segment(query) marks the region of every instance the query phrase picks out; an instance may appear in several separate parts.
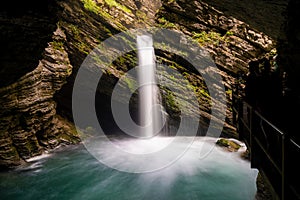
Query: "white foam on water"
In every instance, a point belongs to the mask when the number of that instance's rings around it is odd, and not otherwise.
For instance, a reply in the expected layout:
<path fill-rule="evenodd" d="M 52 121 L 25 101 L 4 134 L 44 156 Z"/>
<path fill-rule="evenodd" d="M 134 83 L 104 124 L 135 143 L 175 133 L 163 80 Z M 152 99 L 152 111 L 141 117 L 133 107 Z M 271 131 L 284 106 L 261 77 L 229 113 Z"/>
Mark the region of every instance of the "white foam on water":
<path fill-rule="evenodd" d="M 44 159 L 50 156 L 52 154 L 45 153 L 44 154 L 37 156 L 27 159 L 26 158 L 26 162 L 33 162 Z"/>

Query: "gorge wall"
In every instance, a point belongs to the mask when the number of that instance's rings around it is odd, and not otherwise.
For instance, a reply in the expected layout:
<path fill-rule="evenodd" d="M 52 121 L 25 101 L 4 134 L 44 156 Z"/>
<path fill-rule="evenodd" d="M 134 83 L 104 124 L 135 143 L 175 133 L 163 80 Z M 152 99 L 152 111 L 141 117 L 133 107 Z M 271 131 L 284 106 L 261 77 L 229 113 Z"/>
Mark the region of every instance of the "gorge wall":
<path fill-rule="evenodd" d="M 131 28 L 142 28 L 151 26 L 172 29 L 181 32 L 195 39 L 200 45 L 208 50 L 218 67 L 224 83 L 228 100 L 230 100 L 234 83 L 238 73 L 246 74 L 248 70 L 247 63 L 254 58 L 263 57 L 272 53 L 278 44 L 278 38 L 269 32 L 278 34 L 286 42 L 284 29 L 274 28 L 272 21 L 264 21 L 264 17 L 251 21 L 250 17 L 243 22 L 244 18 L 238 20 L 234 15 L 230 15 L 232 8 L 204 1 L 172 0 L 155 1 L 143 0 L 115 0 L 111 1 L 101 0 L 64 0 L 48 1 L 41 3 L 32 0 L 25 3 L 22 9 L 16 11 L 12 4 L 1 8 L 1 41 L 3 50 L 1 56 L 0 87 L 0 166 L 18 165 L 31 156 L 41 154 L 44 150 L 55 147 L 62 143 L 75 143 L 79 140 L 73 125 L 68 120 L 72 121 L 72 88 L 77 71 L 87 54 L 100 43 L 109 37 L 115 34 Z M 201 75 L 191 70 L 191 66 L 178 56 L 162 50 L 156 50 L 157 61 L 173 68 L 182 74 L 190 83 L 199 101 L 199 105 L 188 105 L 191 113 L 198 111 L 203 119 L 200 123 L 205 128 L 211 119 L 210 112 L 210 97 Z M 118 59 L 104 71 L 98 98 L 100 103 L 96 106 L 99 113 L 104 113 L 108 125 L 113 127 L 109 109 L 110 95 L 114 85 L 125 72 L 136 66 L 136 53 L 132 52 Z M 173 101 L 173 96 L 177 95 L 180 101 L 185 101 L 185 91 L 181 88 L 175 95 L 162 88 L 162 95 L 168 112 L 176 116 L 177 111 Z M 231 111 L 228 105 L 226 120 L 223 131 L 227 135 L 234 135 L 235 130 L 231 123 Z M 176 88 L 176 78 L 164 74 Z M 260 22 L 271 26 L 249 26 Z M 230 4 L 235 9 L 236 17 L 242 15 L 236 7 Z M 275 22 L 280 24 L 286 20 L 281 18 Z M 130 87 L 130 81 L 123 83 L 125 87 Z M 279 8 L 285 11 L 287 5 Z M 282 13 L 274 13 L 281 17 Z M 264 30 L 268 27 L 272 31 Z M 225 11 L 219 8 L 227 8 Z M 252 11 L 256 10 L 255 5 Z"/>

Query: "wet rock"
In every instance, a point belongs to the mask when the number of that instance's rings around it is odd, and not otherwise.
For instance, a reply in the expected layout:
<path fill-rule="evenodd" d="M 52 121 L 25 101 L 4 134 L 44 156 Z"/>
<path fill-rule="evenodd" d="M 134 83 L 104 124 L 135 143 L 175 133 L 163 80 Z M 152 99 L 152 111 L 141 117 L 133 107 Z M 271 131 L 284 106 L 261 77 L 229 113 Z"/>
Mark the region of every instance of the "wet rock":
<path fill-rule="evenodd" d="M 20 164 L 23 159 L 39 154 L 47 148 L 53 148 L 61 143 L 74 143 L 78 142 L 73 125 L 57 114 L 59 113 L 72 119 L 72 88 L 76 73 L 87 54 L 101 42 L 113 35 L 130 28 L 139 28 L 153 26 L 174 29 L 192 37 L 202 46 L 207 49 L 218 67 L 218 73 L 222 76 L 229 102 L 232 96 L 232 86 L 235 81 L 236 74 L 240 72 L 246 73 L 248 60 L 258 57 L 263 57 L 277 44 L 273 39 L 249 25 L 231 16 L 225 11 L 219 10 L 204 1 L 172 0 L 155 1 L 145 0 L 119 0 L 113 5 L 103 0 L 75 0 L 53 1 L 47 5 L 36 5 L 29 0 L 28 12 L 11 9 L 0 16 L 1 21 L 4 25 L 1 29 L 6 46 L 2 67 L 0 73 L 0 165 Z M 162 51 L 157 51 L 157 59 L 168 66 L 174 66 L 190 83 L 197 96 L 200 105 L 184 104 L 190 114 L 201 114 L 200 127 L 207 127 L 211 120 L 219 121 L 211 117 L 211 100 L 203 79 L 199 74 L 195 73 L 190 65 L 178 56 Z M 135 66 L 136 62 L 134 53 L 127 55 L 113 63 L 104 73 L 104 80 L 101 86 L 105 97 L 110 95 L 114 85 L 124 73 Z M 168 107 L 169 114 L 173 114 L 177 124 L 180 113 L 172 95 L 165 88 L 162 92 L 164 104 Z M 165 76 L 178 89 L 177 96 L 182 102 L 188 102 L 188 96 L 184 88 L 177 87 L 179 83 L 177 77 Z M 235 129 L 230 120 L 232 114 L 228 103 L 227 116 L 222 132 L 231 136 L 235 136 Z M 110 101 L 101 101 L 100 110 L 110 105 Z M 230 4 L 225 6 L 238 8 L 238 5 Z M 86 6 L 90 3 L 91 7 Z"/>
<path fill-rule="evenodd" d="M 241 145 L 234 141 L 229 139 L 221 138 L 222 139 L 218 139 L 216 143 L 218 145 L 222 147 L 225 147 L 226 150 L 231 151 L 238 151 L 240 149 Z"/>
<path fill-rule="evenodd" d="M 43 59 L 39 60 L 39 65 L 31 72 L 24 75 L 16 82 L 8 86 L 0 88 L 0 94 L 2 98 L 0 98 L 1 109 L 0 114 L 1 123 L 0 134 L 1 143 L 0 148 L 0 164 L 7 167 L 19 164 L 25 159 L 41 154 L 44 149 L 51 148 L 66 142 L 66 138 L 69 138 L 68 143 L 73 143 L 79 141 L 75 131 L 71 129 L 71 124 L 67 124 L 61 120 L 59 122 L 60 117 L 56 113 L 56 103 L 53 99 L 54 94 L 58 91 L 65 82 L 67 77 L 71 74 L 72 68 L 69 61 L 67 52 L 59 45 L 67 39 L 59 27 L 53 34 L 53 41 L 49 42 L 44 52 Z M 68 135 L 63 140 L 60 138 L 64 135 Z"/>

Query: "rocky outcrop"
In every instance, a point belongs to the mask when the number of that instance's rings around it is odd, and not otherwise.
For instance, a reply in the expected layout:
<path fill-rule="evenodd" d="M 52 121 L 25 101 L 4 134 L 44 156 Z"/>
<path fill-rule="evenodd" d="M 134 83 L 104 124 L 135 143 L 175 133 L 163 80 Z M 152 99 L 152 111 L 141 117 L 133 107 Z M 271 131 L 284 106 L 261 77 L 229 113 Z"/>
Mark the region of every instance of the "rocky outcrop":
<path fill-rule="evenodd" d="M 263 1 L 255 0 L 250 3 L 246 1 L 224 0 L 225 1 L 211 0 L 203 0 L 203 1 L 221 11 L 228 16 L 232 16 L 248 24 L 252 27 L 262 32 L 276 40 L 276 45 L 278 56 L 277 61 L 283 81 L 283 95 L 282 100 L 280 103 L 282 110 L 278 109 L 277 105 L 273 106 L 273 110 L 278 110 L 279 116 L 285 116 L 283 117 L 279 117 L 279 121 L 282 121 L 277 125 L 295 137 L 299 137 L 294 133 L 296 128 L 294 125 L 298 122 L 289 114 L 293 109 L 293 112 L 299 112 L 300 107 L 299 98 L 300 94 L 299 87 L 299 56 L 300 52 L 299 47 L 299 35 L 300 27 L 298 22 L 299 20 L 299 13 L 300 3 L 296 0 L 284 1 L 286 0 Z"/>
<path fill-rule="evenodd" d="M 1 107 L 0 112 L 0 166 L 9 166 L 12 164 L 20 164 L 24 159 L 41 154 L 43 149 L 53 148 L 62 143 L 74 143 L 79 141 L 73 126 L 64 120 L 56 114 L 56 103 L 53 99 L 55 92 L 59 90 L 66 81 L 66 78 L 71 74 L 72 70 L 67 54 L 62 45 L 66 38 L 61 29 L 59 27 L 53 34 L 53 41 L 48 43 L 43 56 L 38 65 L 33 71 L 26 74 L 19 79 L 14 83 L 0 89 L 0 103 Z"/>
<path fill-rule="evenodd" d="M 222 12 L 201 1 L 195 1 L 177 0 L 175 1 L 162 1 L 162 7 L 157 15 L 157 22 L 161 27 L 166 28 L 174 29 L 188 35 L 198 41 L 199 45 L 206 49 L 209 52 L 219 69 L 219 72 L 223 78 L 229 104 L 228 103 L 227 117 L 223 132 L 229 134 L 229 135 L 234 133 L 233 128 L 230 121 L 231 115 L 230 105 L 232 92 L 235 81 L 238 74 L 246 74 L 248 70 L 248 63 L 251 59 L 267 56 L 276 46 L 276 41 L 260 31 L 254 29 L 247 24 L 231 16 L 227 16 Z M 200 109 L 209 115 L 209 99 L 204 99 L 205 93 L 209 92 L 205 89 L 203 94 L 203 90 L 198 90 L 199 103 L 203 105 L 207 105 Z M 196 88 L 206 88 L 203 85 L 203 79 L 200 75 L 193 74 L 189 71 L 188 73 L 193 75 L 193 80 L 189 79 Z M 209 118 L 207 114 L 201 115 L 205 118 Z"/>
<path fill-rule="evenodd" d="M 219 139 L 218 139 L 216 143 L 218 146 L 222 147 L 228 151 L 233 152 L 235 152 L 239 150 L 241 146 L 241 144 L 238 144 L 237 141 L 229 139 L 223 138 Z"/>
<path fill-rule="evenodd" d="M 221 67 L 225 71 L 230 72 L 235 74 L 239 71 L 246 72 L 248 61 L 254 58 L 261 57 L 274 48 L 276 44 L 275 41 L 265 34 L 254 29 L 244 22 L 230 16 L 228 16 L 221 12 L 211 7 L 206 3 L 199 1 L 188 2 L 184 0 L 177 0 L 177 1 L 164 2 L 163 7 L 159 13 L 159 21 L 162 17 L 169 23 L 173 23 L 175 27 L 199 41 L 200 45 L 209 50 L 217 65 Z M 197 35 L 197 33 L 202 33 L 202 35 Z"/>
<path fill-rule="evenodd" d="M 0 87 L 10 85 L 26 74 L 34 70 L 37 66 L 42 58 L 42 53 L 46 47 L 48 42 L 51 40 L 52 34 L 55 31 L 57 19 L 53 12 L 54 1 L 50 1 L 42 2 L 34 0 L 29 0 L 27 1 L 12 1 L 2 2 L 0 8 L 0 41 L 1 47 L 0 64 L 1 68 L 0 73 Z"/>
<path fill-rule="evenodd" d="M 61 26 L 67 36 L 68 41 L 65 45 L 75 72 L 68 80 L 68 82 L 57 95 L 58 106 L 58 110 L 66 115 L 70 115 L 71 111 L 71 94 L 73 82 L 75 78 L 76 72 L 88 52 L 100 42 L 114 34 L 130 28 L 139 28 L 151 26 L 173 29 L 180 31 L 192 37 L 208 50 L 218 66 L 223 77 L 228 99 L 231 99 L 232 84 L 235 80 L 235 75 L 239 72 L 247 73 L 247 62 L 256 57 L 263 56 L 271 50 L 275 45 L 274 41 L 264 34 L 253 29 L 248 25 L 232 17 L 227 17 L 223 13 L 200 1 L 191 2 L 181 1 L 157 1 L 149 3 L 149 1 L 119 1 L 113 6 L 104 1 L 85 1 L 63 1 L 58 4 L 64 9 L 59 17 Z M 195 90 L 199 103 L 199 105 L 192 105 L 186 104 L 186 90 L 181 90 L 176 94 L 170 95 L 169 91 L 162 89 L 163 101 L 171 117 L 179 113 L 172 102 L 175 95 L 182 100 L 183 104 L 188 105 L 191 115 L 193 115 L 200 105 L 200 115 L 202 119 L 201 123 L 203 127 L 208 126 L 210 119 L 210 98 L 206 87 L 201 76 L 190 71 L 191 67 L 177 56 L 168 52 L 160 51 L 156 51 L 158 62 L 175 67 L 192 85 Z M 106 97 L 100 95 L 98 102 L 102 102 L 98 110 L 102 113 L 107 112 L 106 117 L 111 119 L 109 124 L 113 124 L 110 111 L 107 111 L 102 107 L 110 107 L 110 102 L 109 97 L 114 85 L 122 75 L 128 70 L 134 67 L 136 62 L 135 55 L 125 56 L 121 59 L 113 63 L 111 70 L 106 70 L 104 76 L 105 82 L 100 93 L 104 91 Z M 230 121 L 231 116 L 230 104 L 227 111 L 227 118 L 224 131 L 228 134 L 234 135 L 234 129 Z M 176 76 L 172 78 L 165 74 L 171 83 L 175 88 L 179 88 Z M 125 63 L 121 60 L 128 60 Z M 174 64 L 173 60 L 177 60 Z M 176 124 L 177 118 L 174 123 Z"/>
<path fill-rule="evenodd" d="M 254 0 L 250 2 L 243 0 L 225 0 L 221 1 L 217 0 L 204 0 L 202 1 L 222 12 L 227 16 L 231 16 L 244 22 L 251 26 L 253 28 L 262 32 L 276 40 L 281 39 L 286 37 L 286 35 L 283 28 L 286 21 L 286 14 L 289 1 L 283 0 L 276 0 L 268 1 Z"/>
<path fill-rule="evenodd" d="M 11 3 L 1 7 L 1 43 L 5 53 L 1 54 L 0 89 L 1 99 L 0 124 L 0 167 L 6 167 L 18 165 L 28 158 L 40 154 L 46 149 L 55 147 L 63 143 L 75 143 L 79 141 L 74 126 L 65 119 L 57 114 L 57 102 L 59 102 L 59 112 L 71 120 L 71 99 L 72 85 L 78 68 L 89 51 L 106 38 L 141 23 L 136 22 L 146 22 L 149 16 L 153 16 L 157 4 L 152 4 L 148 1 L 105 1 L 81 0 L 49 1 L 40 3 L 32 0 L 18 4 L 23 9 L 18 9 Z M 117 77 L 113 76 L 107 79 L 107 83 L 115 81 Z M 62 89 L 68 78 L 68 84 Z M 72 74 L 72 65 L 74 66 Z"/>
<path fill-rule="evenodd" d="M 228 100 L 232 97 L 232 87 L 238 73 L 247 73 L 249 60 L 267 55 L 275 48 L 277 42 L 269 37 L 274 35 L 262 33 L 266 27 L 273 29 L 270 20 L 264 21 L 267 25 L 256 26 L 263 19 L 248 17 L 246 22 L 242 22 L 240 10 L 232 4 L 223 6 L 228 10 L 222 10 L 222 5 L 216 1 L 211 1 L 165 0 L 161 1 L 137 0 L 66 0 L 48 1 L 40 4 L 30 0 L 25 6 L 27 11 L 14 10 L 11 5 L 8 10 L 3 8 L 0 18 L 4 25 L 1 28 L 1 41 L 6 47 L 1 61 L 0 82 L 0 106 L 0 155 L 1 165 L 19 164 L 21 160 L 41 153 L 44 148 L 52 148 L 62 143 L 71 143 L 77 141 L 72 125 L 56 113 L 72 120 L 72 87 L 77 72 L 82 62 L 89 52 L 100 43 L 109 37 L 130 28 L 140 28 L 153 26 L 177 30 L 191 37 L 201 46 L 208 50 L 218 67 L 218 71 L 222 76 Z M 201 126 L 208 126 L 210 120 L 211 104 L 210 96 L 201 75 L 193 71 L 190 65 L 179 56 L 163 50 L 156 50 L 157 61 L 175 69 L 187 79 L 190 84 L 190 88 L 196 93 L 199 105 L 185 104 L 190 113 L 200 112 L 202 119 Z M 136 65 L 136 54 L 132 52 L 116 60 L 109 68 L 105 69 L 98 98 L 100 103 L 96 105 L 97 112 L 102 114 L 109 121 L 104 123 L 114 126 L 109 109 L 111 92 L 115 84 L 124 73 Z M 165 88 L 161 88 L 163 101 L 170 115 L 176 116 L 179 112 L 174 101 L 174 96 L 179 97 L 180 101 L 186 102 L 187 98 L 186 90 L 178 86 L 177 78 L 163 73 L 178 91 L 174 95 Z M 231 114 L 230 103 L 228 103 L 226 123 L 223 132 L 234 136 L 235 130 L 231 123 Z M 276 9 L 280 11 L 285 10 L 284 5 L 280 3 L 275 3 Z M 131 80 L 127 80 L 123 87 L 130 87 Z M 280 18 L 275 22 L 281 24 L 284 19 Z M 274 33 L 280 35 L 279 31 L 274 29 Z M 228 15 L 231 9 L 234 16 Z M 298 49 L 294 46 L 289 49 Z M 249 10 L 258 8 L 254 6 Z M 296 35 L 291 41 L 297 39 Z"/>

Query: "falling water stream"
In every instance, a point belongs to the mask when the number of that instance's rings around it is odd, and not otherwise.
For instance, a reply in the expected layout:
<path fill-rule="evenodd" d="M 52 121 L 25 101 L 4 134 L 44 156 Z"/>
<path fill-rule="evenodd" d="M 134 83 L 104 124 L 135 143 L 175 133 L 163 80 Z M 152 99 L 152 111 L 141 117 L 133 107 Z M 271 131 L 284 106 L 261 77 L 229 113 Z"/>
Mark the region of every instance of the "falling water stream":
<path fill-rule="evenodd" d="M 251 169 L 248 161 L 241 158 L 241 152 L 228 152 L 220 147 L 215 146 L 216 138 L 202 137 L 196 137 L 185 153 L 173 162 L 159 169 L 146 173 L 127 173 L 109 167 L 95 159 L 86 149 L 84 145 L 68 146 L 36 158 L 28 160 L 28 164 L 12 171 L 6 172 L 0 172 L 0 198 L 12 200 L 45 200 L 49 199 L 70 200 L 142 200 L 193 200 L 251 200 L 255 199 L 257 170 Z M 132 154 L 140 154 L 159 151 L 167 146 L 172 142 L 174 143 L 170 152 L 175 154 L 185 148 L 187 137 L 180 137 L 174 142 L 172 137 L 155 136 L 164 122 L 158 99 L 158 90 L 155 80 L 155 58 L 151 35 L 142 35 L 137 38 L 138 47 L 140 96 L 140 124 L 147 128 L 140 134 L 143 139 L 121 138 L 117 136 L 109 138 L 116 146 L 127 151 Z M 112 143 L 104 140 L 91 148 L 102 156 L 103 160 L 108 160 L 116 166 L 133 167 L 139 166 L 145 168 L 153 166 L 168 159 L 168 154 L 159 154 L 154 159 L 134 162 L 131 156 L 121 156 L 113 153 Z M 210 153 L 203 157 L 200 156 L 202 151 Z"/>
<path fill-rule="evenodd" d="M 153 41 L 151 35 L 141 35 L 137 37 L 138 58 L 139 66 L 138 72 L 139 92 L 139 119 L 140 125 L 145 127 L 141 133 L 141 137 L 152 137 L 158 134 L 162 125 L 162 111 L 161 113 L 162 108 L 159 101 L 159 88 L 158 90 L 155 74 L 156 67 L 155 60 L 155 55 L 153 45 Z"/>

